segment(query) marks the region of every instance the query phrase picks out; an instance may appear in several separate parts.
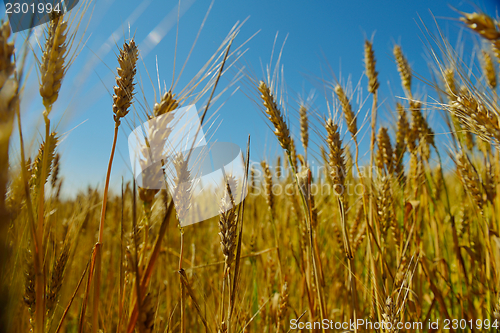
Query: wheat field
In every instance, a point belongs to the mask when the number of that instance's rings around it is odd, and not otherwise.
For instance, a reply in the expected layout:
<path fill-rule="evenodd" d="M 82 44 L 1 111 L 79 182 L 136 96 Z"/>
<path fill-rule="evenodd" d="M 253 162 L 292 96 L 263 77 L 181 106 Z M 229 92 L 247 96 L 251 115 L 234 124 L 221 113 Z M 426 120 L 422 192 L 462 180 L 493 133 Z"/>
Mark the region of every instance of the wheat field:
<path fill-rule="evenodd" d="M 220 200 L 220 215 L 188 227 L 178 223 L 190 208 L 192 186 L 186 156 L 176 156 L 173 195 L 168 190 L 136 186 L 132 178 L 123 180 L 120 191 L 108 191 L 118 134 L 141 93 L 137 75 L 141 47 L 133 37 L 126 38 L 116 51 L 116 84 L 109 88 L 114 98 L 105 117 L 114 118 L 114 138 L 102 148 L 111 151 L 105 185 L 79 193 L 74 200 L 60 194 L 65 178 L 58 145 L 61 134 L 56 131 L 50 114 L 81 44 L 76 33 L 86 28 L 81 14 L 55 14 L 45 27 L 36 68 L 39 75 L 39 93 L 43 101 L 42 137 L 36 151 L 28 151 L 21 128 L 24 70 L 23 50 L 15 49 L 9 22 L 2 22 L 0 34 L 0 332 L 290 332 L 445 332 L 496 331 L 500 326 L 500 164 L 500 108 L 497 81 L 500 59 L 500 21 L 480 12 L 456 14 L 459 21 L 481 40 L 475 65 L 480 70 L 472 75 L 460 56 L 441 35 L 437 40 L 433 80 L 424 81 L 437 99 L 432 100 L 415 92 L 415 80 L 419 80 L 402 48 L 396 44 L 392 54 L 404 94 L 392 107 L 394 122 L 385 128 L 378 120 L 380 83 L 376 61 L 377 45 L 366 39 L 362 84 L 368 92 L 368 117 L 361 117 L 359 102 L 341 81 L 322 82 L 335 112 L 315 109 L 305 102 L 293 106 L 300 123 L 299 132 L 293 133 L 283 96 L 284 82 L 278 62 L 262 78 L 248 73 L 233 84 L 243 84 L 257 104 L 281 150 L 276 156 L 253 164 L 243 150 L 246 178 L 238 187 L 230 175 L 226 179 L 227 190 Z M 200 113 L 202 122 L 219 93 L 221 76 L 233 75 L 227 68 L 237 68 L 238 25 L 233 28 L 201 71 L 186 86 L 160 90 L 151 110 L 145 110 L 144 118 L 154 120 L 192 102 L 205 101 Z M 430 111 L 440 111 L 448 131 L 449 145 L 441 144 L 428 117 Z M 245 200 L 235 205 L 233 189 L 249 190 Z M 444 160 L 451 160 L 453 167 L 444 168 Z M 320 141 L 310 139 L 314 132 L 322 137 Z M 359 142 L 366 135 L 368 147 Z M 315 161 L 313 151 L 322 152 Z M 87 1 L 80 10 L 88 10 Z"/>

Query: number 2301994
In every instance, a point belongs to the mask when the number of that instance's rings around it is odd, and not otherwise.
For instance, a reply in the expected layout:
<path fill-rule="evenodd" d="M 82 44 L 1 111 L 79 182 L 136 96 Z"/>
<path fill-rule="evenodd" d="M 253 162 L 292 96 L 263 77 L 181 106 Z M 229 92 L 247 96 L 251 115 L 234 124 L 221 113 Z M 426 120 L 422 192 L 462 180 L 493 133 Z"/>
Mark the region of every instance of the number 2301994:
<path fill-rule="evenodd" d="M 45 14 L 54 12 L 61 13 L 61 4 L 58 2 L 53 4 L 49 3 L 40 3 L 36 4 L 32 3 L 31 4 L 25 3 L 6 3 L 6 13 L 9 14 L 21 14 L 19 13 L 28 14 L 28 13 L 35 14 Z"/>

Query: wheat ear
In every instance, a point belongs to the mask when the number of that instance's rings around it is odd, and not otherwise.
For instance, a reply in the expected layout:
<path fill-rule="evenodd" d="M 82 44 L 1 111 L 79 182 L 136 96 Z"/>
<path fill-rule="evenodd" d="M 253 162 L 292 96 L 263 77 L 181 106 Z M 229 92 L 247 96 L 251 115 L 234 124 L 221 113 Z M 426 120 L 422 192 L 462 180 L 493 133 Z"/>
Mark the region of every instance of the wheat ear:
<path fill-rule="evenodd" d="M 129 43 L 125 42 L 118 56 L 118 60 L 120 67 L 117 68 L 118 75 L 116 79 L 117 86 L 114 87 L 113 105 L 113 109 L 115 124 L 113 142 L 109 161 L 107 171 L 103 197 L 99 226 L 98 241 L 94 248 L 93 260 L 95 261 L 94 301 L 92 319 L 92 333 L 97 333 L 99 324 L 99 315 L 100 279 L 102 260 L 102 254 L 101 250 L 103 239 L 106 208 L 111 169 L 115 151 L 119 127 L 121 120 L 129 111 L 133 96 L 134 81 L 138 56 L 138 49 L 133 38 L 132 38 Z M 90 280 L 93 274 L 89 274 Z"/>
<path fill-rule="evenodd" d="M 400 46 L 395 44 L 393 51 L 397 63 L 398 71 L 400 75 L 403 87 L 405 89 L 409 96 L 411 96 L 411 90 L 412 76 L 411 69 L 406 58 L 403 54 Z"/>
<path fill-rule="evenodd" d="M 51 15 L 51 20 L 48 27 L 46 40 L 41 62 L 40 69 L 41 82 L 40 85 L 40 94 L 43 99 L 43 103 L 47 111 L 50 112 L 52 106 L 58 98 L 63 78 L 67 69 L 65 62 L 67 54 L 67 33 L 68 23 L 64 19 L 64 15 L 61 13 L 53 12 Z"/>
<path fill-rule="evenodd" d="M 259 84 L 259 89 L 267 117 L 271 122 L 275 129 L 274 133 L 278 139 L 282 148 L 290 152 L 290 133 L 287 125 L 282 114 L 280 109 L 279 109 L 274 96 L 267 84 L 262 81 Z"/>

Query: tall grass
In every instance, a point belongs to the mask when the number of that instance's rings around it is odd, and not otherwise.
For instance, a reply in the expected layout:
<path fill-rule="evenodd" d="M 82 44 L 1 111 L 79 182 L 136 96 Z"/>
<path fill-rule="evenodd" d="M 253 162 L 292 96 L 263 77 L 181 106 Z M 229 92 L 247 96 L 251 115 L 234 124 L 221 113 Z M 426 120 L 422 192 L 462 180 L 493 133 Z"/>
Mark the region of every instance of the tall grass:
<path fill-rule="evenodd" d="M 73 40 L 80 23 L 69 24 L 66 16 L 55 16 L 46 28 L 45 42 L 39 63 L 40 93 L 43 100 L 44 136 L 35 155 L 24 149 L 19 102 L 23 97 L 20 85 L 26 74 L 17 60 L 8 23 L 0 25 L 0 331 L 23 332 L 201 332 L 289 332 L 295 319 L 303 322 L 364 320 L 394 324 L 379 332 L 427 332 L 429 320 L 450 320 L 450 331 L 460 331 L 452 320 L 461 318 L 475 331 L 490 330 L 495 320 L 500 320 L 500 196 L 500 111 L 497 88 L 500 36 L 499 23 L 482 13 L 463 14 L 461 20 L 485 41 L 478 64 L 482 74 L 472 76 L 456 53 L 440 35 L 436 40 L 434 82 L 429 85 L 440 98 L 436 104 L 415 96 L 411 58 L 396 44 L 393 57 L 406 96 L 393 105 L 395 123 L 388 127 L 378 125 L 379 85 L 376 63 L 376 43 L 365 41 L 364 56 L 369 115 L 363 121 L 351 90 L 337 81 L 323 82 L 329 106 L 336 106 L 336 113 L 328 115 L 302 100 L 296 116 L 300 119 L 300 133 L 293 133 L 282 94 L 284 80 L 278 79 L 279 66 L 262 80 L 250 78 L 251 89 L 284 154 L 250 168 L 249 147 L 244 159 L 249 181 L 239 185 L 231 174 L 226 174 L 219 216 L 193 226 L 181 226 L 179 222 L 191 206 L 190 174 L 187 168 L 189 154 L 175 156 L 176 178 L 171 180 L 173 196 L 165 190 L 136 186 L 135 182 L 124 182 L 119 195 L 109 194 L 108 187 L 119 126 L 129 112 L 138 110 L 134 87 L 141 46 L 130 38 L 119 51 L 117 81 L 108 117 L 115 116 L 114 136 L 104 190 L 91 188 L 71 200 L 60 196 L 64 166 L 57 146 L 59 135 L 52 130 L 50 114 L 72 60 Z M 237 24 L 194 78 L 182 89 L 174 77 L 170 88 L 161 90 L 151 109 L 143 110 L 149 120 L 194 102 L 202 102 L 202 124 L 212 103 L 229 87 L 219 88 L 219 80 L 238 60 L 240 48 L 232 46 L 241 25 Z M 440 144 L 426 114 L 432 110 L 440 110 L 450 131 L 448 148 Z M 13 157 L 9 145 L 17 121 L 21 158 Z M 422 323 L 422 328 L 395 329 L 398 322 Z M 241 193 L 232 190 L 248 188 L 250 192 L 242 204 L 234 204 Z M 313 167 L 315 152 L 322 151 L 321 170 Z M 362 151 L 361 137 L 369 132 L 369 152 Z M 295 145 L 299 134 L 305 154 L 298 154 Z M 444 168 L 443 157 L 446 153 L 455 166 Z M 312 332 L 328 331 L 319 325 L 303 329 Z M 184 204 L 174 209 L 174 199 L 180 199 Z M 362 165 L 361 156 L 370 155 L 366 165 Z M 322 136 L 319 143 L 312 139 L 313 133 Z M 353 331 L 371 331 L 362 325 Z"/>

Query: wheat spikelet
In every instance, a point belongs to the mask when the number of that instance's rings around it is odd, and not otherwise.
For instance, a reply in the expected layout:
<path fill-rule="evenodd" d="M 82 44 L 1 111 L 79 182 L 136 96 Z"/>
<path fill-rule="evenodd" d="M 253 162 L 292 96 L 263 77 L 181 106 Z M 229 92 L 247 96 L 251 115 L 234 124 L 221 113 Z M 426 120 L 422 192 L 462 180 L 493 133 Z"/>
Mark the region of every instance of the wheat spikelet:
<path fill-rule="evenodd" d="M 364 212 L 364 208 L 362 204 L 358 204 L 355 214 L 354 219 L 349 230 L 349 236 L 350 242 L 352 242 L 353 243 L 359 231 L 359 226 L 363 217 Z"/>
<path fill-rule="evenodd" d="M 148 293 L 142 302 L 141 307 L 141 311 L 137 323 L 138 327 L 138 331 L 142 333 L 151 333 L 154 331 L 155 315 L 155 305 L 153 301 L 153 295 L 150 293 Z"/>
<path fill-rule="evenodd" d="M 167 126 L 172 119 L 171 117 L 165 117 L 159 118 L 161 116 L 176 109 L 178 107 L 178 103 L 171 91 L 167 91 L 162 97 L 159 103 L 155 103 L 153 110 L 153 115 L 148 117 L 151 119 L 157 118 L 152 127 L 148 128 L 148 136 L 145 138 L 146 144 L 143 148 L 142 155 L 146 157 L 145 160 L 140 160 L 141 165 L 145 178 L 161 179 L 163 172 L 162 168 L 148 168 L 149 163 L 155 163 L 152 160 L 152 156 L 163 156 L 164 154 L 163 150 L 168 137 L 172 130 Z M 159 191 L 158 189 L 151 189 L 147 187 L 138 187 L 139 198 L 145 203 L 145 213 L 150 216 L 150 208 L 155 196 Z M 162 159 L 161 164 L 165 165 L 166 161 Z"/>
<path fill-rule="evenodd" d="M 395 290 L 400 290 L 404 282 L 406 274 L 408 262 L 407 261 L 407 257 L 403 256 L 399 265 L 394 281 Z"/>
<path fill-rule="evenodd" d="M 67 33 L 68 23 L 64 19 L 63 13 L 52 12 L 50 21 L 46 35 L 46 40 L 41 61 L 40 70 L 41 81 L 40 86 L 40 94 L 43 99 L 43 104 L 49 112 L 58 97 L 62 81 L 67 69 L 65 62 L 67 54 Z"/>
<path fill-rule="evenodd" d="M 60 166 L 60 154 L 58 153 L 56 153 L 54 157 L 52 170 L 51 181 L 51 186 L 53 189 L 56 188 L 59 176 Z"/>
<path fill-rule="evenodd" d="M 252 166 L 250 170 L 250 192 L 252 195 L 256 186 L 255 179 L 255 170 L 253 166 Z"/>
<path fill-rule="evenodd" d="M 305 150 L 306 151 L 307 151 L 309 142 L 308 123 L 307 108 L 303 105 L 301 105 L 299 109 L 300 120 L 301 140 L 302 143 Z"/>
<path fill-rule="evenodd" d="M 485 169 L 485 175 L 483 184 L 487 199 L 493 204 L 497 193 L 497 182 L 495 173 L 494 169 L 491 165 L 487 165 Z"/>
<path fill-rule="evenodd" d="M 477 98 L 467 91 L 461 90 L 456 100 L 449 105 L 445 106 L 460 122 L 468 130 L 476 134 L 485 141 L 490 141 L 496 144 L 500 144 L 500 117 L 496 111 L 492 111 L 488 108 Z"/>
<path fill-rule="evenodd" d="M 352 109 L 350 102 L 345 93 L 343 89 L 339 84 L 335 88 L 335 92 L 339 100 L 342 107 L 342 109 L 348 128 L 349 132 L 351 133 L 353 137 L 355 137 L 357 133 L 357 124 L 356 117 Z"/>
<path fill-rule="evenodd" d="M 314 196 L 312 192 L 310 196 L 311 215 L 311 226 L 314 230 L 318 225 L 318 206 L 316 205 L 315 198 L 315 194 Z"/>
<path fill-rule="evenodd" d="M 393 150 L 387 128 L 381 127 L 377 136 L 378 147 L 377 156 L 376 154 L 377 166 L 380 171 L 386 170 L 388 173 L 392 174 L 394 169 Z"/>
<path fill-rule="evenodd" d="M 410 101 L 410 106 L 412 118 L 412 131 L 414 131 L 414 135 L 419 138 L 419 143 L 422 149 L 421 153 L 425 160 L 428 160 L 430 154 L 429 150 L 429 146 L 434 146 L 434 133 L 428 124 L 427 120 L 423 117 L 421 109 L 421 102 Z"/>
<path fill-rule="evenodd" d="M 345 168 L 344 150 L 342 146 L 342 141 L 340 138 L 340 134 L 337 125 L 333 123 L 333 119 L 328 119 L 325 124 L 325 127 L 327 131 L 327 143 L 329 151 L 328 158 L 329 156 L 330 176 L 334 185 L 334 189 L 338 196 L 340 195 L 342 201 L 344 199 L 345 191 Z"/>
<path fill-rule="evenodd" d="M 65 243 L 61 252 L 61 253 L 55 262 L 51 277 L 47 295 L 46 300 L 46 304 L 47 310 L 51 311 L 53 310 L 63 283 L 64 274 L 66 267 L 67 262 L 69 258 L 69 244 Z"/>
<path fill-rule="evenodd" d="M 494 63 L 493 62 L 490 55 L 487 51 L 483 50 L 482 51 L 482 59 L 483 61 L 481 62 L 483 73 L 486 79 L 488 84 L 491 88 L 491 89 L 495 89 L 497 85 L 497 75 Z"/>
<path fill-rule="evenodd" d="M 441 195 L 444 184 L 444 179 L 442 173 L 442 169 L 440 165 L 439 164 L 436 168 L 435 173 L 435 185 L 433 189 L 434 195 L 436 199 L 439 199 L 440 195 Z"/>
<path fill-rule="evenodd" d="M 341 228 L 338 224 L 334 222 L 332 225 L 334 235 L 335 235 L 336 240 L 339 247 L 339 250 L 343 252 L 344 251 L 343 244 L 343 239 L 342 235 Z"/>
<path fill-rule="evenodd" d="M 450 102 L 454 101 L 456 98 L 457 89 L 455 81 L 455 70 L 451 67 L 444 69 L 443 74 L 443 79 L 445 86 L 445 90 L 447 93 L 448 98 Z"/>
<path fill-rule="evenodd" d="M 377 212 L 378 219 L 381 227 L 381 234 L 385 237 L 387 233 L 388 228 L 392 225 L 394 217 L 393 209 L 392 204 L 393 199 L 391 185 L 391 176 L 383 176 L 380 181 L 378 188 L 377 198 L 376 202 Z"/>
<path fill-rule="evenodd" d="M 354 253 L 357 252 L 357 251 L 362 243 L 366 237 L 366 223 L 362 223 L 361 227 L 360 227 L 359 231 L 353 240 L 353 243 L 352 248 Z"/>
<path fill-rule="evenodd" d="M 475 31 L 479 34 L 486 39 L 491 40 L 495 40 L 500 38 L 500 33 L 498 32 L 496 22 L 492 18 L 487 15 L 483 13 L 463 13 L 463 17 L 459 19 L 466 24 L 469 28 Z"/>
<path fill-rule="evenodd" d="M 395 171 L 397 175 L 400 179 L 403 184 L 404 182 L 404 170 L 403 161 L 404 155 L 407 149 L 406 140 L 410 127 L 407 119 L 406 112 L 402 105 L 398 102 L 396 108 L 398 112 L 398 116 L 396 136 L 396 144 L 394 152 Z"/>
<path fill-rule="evenodd" d="M 2 22 L 0 28 L 0 90 L 4 84 L 11 76 L 14 72 L 15 67 L 15 63 L 13 58 L 15 50 L 14 42 L 9 40 L 11 34 L 11 30 L 9 22 Z"/>
<path fill-rule="evenodd" d="M 174 179 L 173 191 L 174 195 L 174 202 L 176 202 L 177 215 L 180 221 L 181 221 L 186 217 L 187 213 L 191 207 L 192 185 L 193 186 L 190 172 L 188 169 L 188 161 L 184 157 L 182 153 L 180 153 L 175 156 L 173 163 L 176 171 L 176 176 Z"/>
<path fill-rule="evenodd" d="M 455 163 L 456 161 L 457 169 L 464 186 L 473 199 L 476 204 L 481 211 L 484 203 L 483 195 L 481 189 L 481 183 L 479 179 L 475 170 L 471 164 L 467 156 L 463 153 L 457 153 Z"/>
<path fill-rule="evenodd" d="M 9 40 L 11 33 L 9 22 L 2 22 L 0 28 L 0 235 L 6 235 L 7 221 L 7 211 L 5 208 L 5 201 L 7 189 L 9 162 L 9 147 L 10 137 L 13 131 L 14 117 L 16 111 L 19 106 L 18 89 L 18 81 L 13 77 L 11 77 L 14 72 L 15 67 L 14 58 L 14 42 Z M 0 236 L 0 266 L 2 265 L 3 259 L 3 236 Z"/>
<path fill-rule="evenodd" d="M 282 148 L 290 152 L 290 132 L 281 112 L 276 103 L 275 98 L 270 89 L 265 82 L 261 81 L 258 88 L 261 94 L 261 96 L 267 117 L 271 122 L 275 128 L 274 132 L 279 141 Z"/>
<path fill-rule="evenodd" d="M 398 331 L 400 330 L 396 329 L 399 317 L 397 314 L 399 313 L 397 305 L 393 301 L 391 296 L 388 296 L 384 305 L 384 310 L 382 314 L 383 322 L 387 324 L 385 326 L 388 328 L 384 331 L 387 333 L 393 333 L 400 332 Z"/>
<path fill-rule="evenodd" d="M 279 305 L 277 313 L 277 316 L 278 322 L 282 320 L 285 316 L 287 311 L 288 305 L 289 294 L 288 293 L 288 287 L 287 282 L 285 282 L 282 287 L 279 296 Z"/>
<path fill-rule="evenodd" d="M 58 140 L 55 132 L 52 132 L 49 137 L 49 142 L 48 146 L 45 141 L 41 144 L 37 155 L 33 163 L 32 170 L 32 176 L 30 180 L 30 184 L 35 190 L 39 189 L 42 182 L 45 183 L 50 175 L 51 171 L 51 166 L 55 156 L 55 150 L 57 146 Z M 47 166 L 48 166 L 45 179 L 41 179 L 42 169 L 42 163 L 44 152 L 47 146 L 48 147 L 47 158 Z"/>
<path fill-rule="evenodd" d="M 411 69 L 406 58 L 403 54 L 400 46 L 399 45 L 395 45 L 393 51 L 395 58 L 397 63 L 398 71 L 400 74 L 401 79 L 403 87 L 410 96 L 411 96 L 411 86 L 412 76 Z"/>
<path fill-rule="evenodd" d="M 368 86 L 368 90 L 371 94 L 375 93 L 379 86 L 378 77 L 378 73 L 375 69 L 376 61 L 374 55 L 373 46 L 370 41 L 366 40 L 364 46 L 365 58 L 365 66 L 366 74 L 369 80 Z"/>
<path fill-rule="evenodd" d="M 291 158 L 292 164 L 292 165 L 295 171 L 298 171 L 298 166 L 296 149 L 295 144 L 293 138 L 291 138 L 289 144 L 290 160 Z"/>
<path fill-rule="evenodd" d="M 120 53 L 118 57 L 119 66 L 117 70 L 118 75 L 116 79 L 117 86 L 114 87 L 113 105 L 114 119 L 117 124 L 119 124 L 122 117 L 126 116 L 131 105 L 134 92 L 134 79 L 136 72 L 136 65 L 138 58 L 138 49 L 133 37 L 129 43 L 125 42 L 122 49 L 120 49 Z"/>
<path fill-rule="evenodd" d="M 281 160 L 281 156 L 279 155 L 278 154 L 276 165 L 276 176 L 278 179 L 281 178 L 282 172 Z"/>
<path fill-rule="evenodd" d="M 33 263 L 33 259 L 32 255 L 31 250 L 27 249 L 25 251 L 25 273 L 24 271 L 25 279 L 25 290 L 23 298 L 31 316 L 35 311 L 36 296 L 35 291 L 35 272 Z"/>
<path fill-rule="evenodd" d="M 237 213 L 233 195 L 232 189 L 236 189 L 237 185 L 235 178 L 230 175 L 226 177 L 225 184 L 226 184 L 224 193 L 221 200 L 219 214 L 219 230 L 220 242 L 225 262 L 225 268 L 224 275 L 226 275 L 230 270 L 234 260 L 234 252 L 236 247 L 237 225 Z"/>
<path fill-rule="evenodd" d="M 492 45 L 493 51 L 498 61 L 500 61 L 500 33 L 498 30 L 498 23 L 489 16 L 483 13 L 477 13 L 462 13 L 463 16 L 459 19 L 464 23 L 471 29 L 477 33 L 486 40 L 490 41 Z"/>
<path fill-rule="evenodd" d="M 274 196 L 272 190 L 273 185 L 272 180 L 272 175 L 268 165 L 265 161 L 262 161 L 261 164 L 264 174 L 264 182 L 266 197 L 266 201 L 271 213 L 273 212 L 274 204 Z"/>
<path fill-rule="evenodd" d="M 155 103 L 153 110 L 153 113 L 155 117 L 165 114 L 178 108 L 179 104 L 173 93 L 169 90 L 170 91 L 165 92 L 161 99 L 159 103 Z"/>

